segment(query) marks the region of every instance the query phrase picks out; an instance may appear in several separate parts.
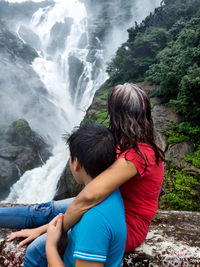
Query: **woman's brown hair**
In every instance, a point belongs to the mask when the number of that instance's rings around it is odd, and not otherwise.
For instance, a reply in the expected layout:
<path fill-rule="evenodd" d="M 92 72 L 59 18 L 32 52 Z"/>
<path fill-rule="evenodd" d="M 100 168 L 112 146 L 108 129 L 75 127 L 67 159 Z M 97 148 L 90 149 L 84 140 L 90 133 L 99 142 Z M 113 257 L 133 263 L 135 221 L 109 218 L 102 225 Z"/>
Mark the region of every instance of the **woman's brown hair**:
<path fill-rule="evenodd" d="M 114 136 L 119 148 L 120 154 L 130 149 L 134 149 L 135 151 L 140 153 L 142 157 L 145 161 L 145 165 L 147 166 L 146 159 L 142 153 L 139 148 L 139 143 L 145 143 L 151 146 L 155 153 L 156 161 L 158 165 L 159 159 L 164 160 L 164 154 L 160 148 L 156 145 L 154 137 L 153 124 L 151 113 L 150 101 L 148 95 L 138 86 L 134 84 L 128 83 L 123 84 L 125 85 L 118 85 L 112 89 L 108 98 L 108 114 L 110 118 L 110 122 L 109 126 Z"/>

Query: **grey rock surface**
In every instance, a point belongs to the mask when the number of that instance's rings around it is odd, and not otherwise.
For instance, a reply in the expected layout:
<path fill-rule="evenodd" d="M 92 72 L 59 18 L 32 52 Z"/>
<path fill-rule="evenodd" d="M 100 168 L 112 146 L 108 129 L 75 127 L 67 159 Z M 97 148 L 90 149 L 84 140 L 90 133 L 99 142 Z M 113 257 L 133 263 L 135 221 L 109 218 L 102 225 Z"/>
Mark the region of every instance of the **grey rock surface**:
<path fill-rule="evenodd" d="M 9 127 L 4 129 L 4 131 L 0 133 L 0 189 L 0 200 L 6 198 L 9 193 L 11 187 L 20 177 L 26 171 L 31 169 L 35 167 L 41 166 L 51 155 L 50 148 L 40 136 L 31 129 L 27 121 L 20 119 L 21 120 L 14 121 Z"/>

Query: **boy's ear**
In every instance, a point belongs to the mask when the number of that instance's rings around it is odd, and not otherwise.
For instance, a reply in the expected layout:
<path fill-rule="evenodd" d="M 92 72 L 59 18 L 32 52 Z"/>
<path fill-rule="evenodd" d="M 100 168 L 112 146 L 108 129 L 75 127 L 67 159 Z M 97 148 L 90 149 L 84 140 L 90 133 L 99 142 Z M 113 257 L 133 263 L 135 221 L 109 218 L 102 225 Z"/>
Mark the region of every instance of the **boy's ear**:
<path fill-rule="evenodd" d="M 73 165 L 74 163 L 74 171 L 79 171 L 81 167 L 81 166 L 77 158 L 75 156 L 74 160 Z"/>

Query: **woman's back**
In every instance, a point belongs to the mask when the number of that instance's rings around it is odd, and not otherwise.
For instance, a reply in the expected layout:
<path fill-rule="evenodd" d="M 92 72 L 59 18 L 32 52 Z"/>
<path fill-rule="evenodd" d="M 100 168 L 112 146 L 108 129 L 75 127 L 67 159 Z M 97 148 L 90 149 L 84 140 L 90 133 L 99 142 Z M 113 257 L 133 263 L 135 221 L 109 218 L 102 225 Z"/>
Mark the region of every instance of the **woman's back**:
<path fill-rule="evenodd" d="M 132 250 L 143 242 L 148 232 L 148 229 L 151 221 L 154 217 L 157 209 L 158 203 L 158 199 L 162 185 L 163 177 L 163 163 L 160 159 L 157 165 L 156 159 L 154 150 L 148 145 L 144 143 L 140 143 L 139 148 L 146 160 L 146 164 L 140 153 L 136 152 L 132 149 L 121 154 L 120 157 L 125 158 L 130 161 L 134 164 L 138 172 L 138 174 L 129 180 L 120 187 L 120 190 L 124 201 L 128 235 L 126 248 L 126 252 Z"/>

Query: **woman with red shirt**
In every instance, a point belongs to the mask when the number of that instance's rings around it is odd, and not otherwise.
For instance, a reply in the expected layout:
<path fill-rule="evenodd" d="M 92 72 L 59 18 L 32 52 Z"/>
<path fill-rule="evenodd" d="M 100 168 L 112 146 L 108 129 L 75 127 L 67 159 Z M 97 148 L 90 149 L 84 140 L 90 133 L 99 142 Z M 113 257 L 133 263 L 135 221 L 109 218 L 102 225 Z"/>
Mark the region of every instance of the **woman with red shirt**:
<path fill-rule="evenodd" d="M 68 208 L 64 217 L 63 228 L 66 231 L 90 208 L 96 205 L 104 199 L 117 188 L 119 187 L 124 201 L 127 227 L 127 239 L 125 252 L 133 250 L 141 244 L 145 240 L 149 227 L 151 221 L 154 217 L 158 206 L 158 199 L 162 184 L 163 176 L 163 165 L 164 155 L 160 148 L 155 143 L 153 131 L 153 122 L 151 116 L 151 110 L 149 98 L 144 91 L 134 84 L 127 83 L 116 86 L 111 92 L 108 98 L 108 115 L 110 119 L 109 127 L 113 134 L 118 145 L 118 157 L 114 164 L 96 178 L 81 191 Z"/>

